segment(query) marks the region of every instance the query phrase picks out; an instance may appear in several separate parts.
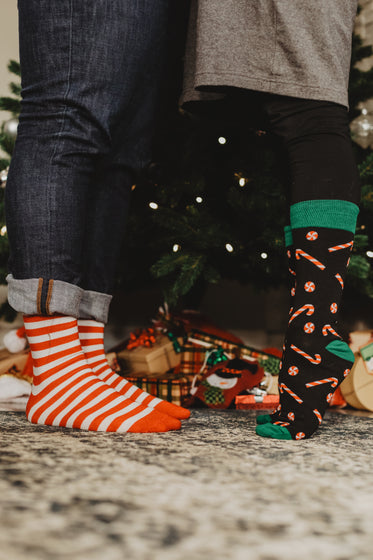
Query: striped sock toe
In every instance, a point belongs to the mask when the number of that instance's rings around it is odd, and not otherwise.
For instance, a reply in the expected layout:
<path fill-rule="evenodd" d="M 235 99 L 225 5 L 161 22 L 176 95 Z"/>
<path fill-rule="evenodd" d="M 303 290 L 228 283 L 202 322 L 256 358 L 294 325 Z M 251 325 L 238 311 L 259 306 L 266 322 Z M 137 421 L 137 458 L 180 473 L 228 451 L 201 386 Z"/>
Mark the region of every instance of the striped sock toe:
<path fill-rule="evenodd" d="M 38 424 L 58 426 L 94 431 L 143 433 L 150 432 L 162 432 L 179 429 L 181 425 L 180 421 L 127 398 L 125 398 L 98 378 L 87 363 L 80 344 L 77 321 L 74 317 L 58 316 L 49 317 L 37 316 L 23 316 L 33 362 L 33 384 L 26 411 L 27 417 L 30 422 Z"/>
<path fill-rule="evenodd" d="M 94 373 L 106 384 L 122 395 L 143 405 L 174 418 L 182 420 L 190 418 L 190 410 L 155 397 L 137 387 L 125 379 L 114 372 L 110 367 L 105 356 L 104 345 L 104 324 L 93 320 L 79 319 L 78 322 L 79 335 L 82 349 L 85 355 L 86 361 Z"/>

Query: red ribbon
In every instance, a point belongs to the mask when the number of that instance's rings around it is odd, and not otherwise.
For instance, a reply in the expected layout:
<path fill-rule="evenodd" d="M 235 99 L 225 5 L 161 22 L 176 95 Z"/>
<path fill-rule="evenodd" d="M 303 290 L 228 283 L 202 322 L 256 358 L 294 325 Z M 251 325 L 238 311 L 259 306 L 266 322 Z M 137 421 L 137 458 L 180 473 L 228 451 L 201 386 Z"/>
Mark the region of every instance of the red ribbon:
<path fill-rule="evenodd" d="M 130 339 L 127 345 L 127 349 L 132 349 L 140 346 L 149 347 L 153 346 L 156 341 L 155 334 L 155 330 L 152 328 L 144 328 L 146 329 L 141 329 L 130 334 Z"/>

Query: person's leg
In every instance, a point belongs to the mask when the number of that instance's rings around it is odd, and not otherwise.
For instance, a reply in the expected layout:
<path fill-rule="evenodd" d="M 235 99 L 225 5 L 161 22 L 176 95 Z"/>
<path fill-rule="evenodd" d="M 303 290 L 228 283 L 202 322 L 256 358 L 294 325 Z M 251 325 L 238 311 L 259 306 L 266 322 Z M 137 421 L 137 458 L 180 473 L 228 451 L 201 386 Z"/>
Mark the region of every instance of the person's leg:
<path fill-rule="evenodd" d="M 67 313 L 77 317 L 85 283 L 84 259 L 87 252 L 86 241 L 89 196 L 96 179 L 97 168 L 112 152 L 119 126 L 126 126 L 130 120 L 143 72 L 148 71 L 147 57 L 153 57 L 153 41 L 156 46 L 165 33 L 168 1 L 164 0 L 155 3 L 150 0 L 100 0 L 96 2 L 69 0 L 19 0 L 20 53 L 22 74 L 22 106 L 16 144 L 6 188 L 6 210 L 10 252 L 9 301 L 14 308 L 26 313 Z M 111 297 L 106 290 L 94 295 L 102 319 L 102 308 L 108 307 Z M 121 209 L 128 204 L 128 197 L 124 197 Z M 140 128 L 137 134 L 148 133 Z"/>
<path fill-rule="evenodd" d="M 284 439 L 300 439 L 311 436 L 320 424 L 333 392 L 348 373 L 354 358 L 347 345 L 337 333 L 337 317 L 344 284 L 344 277 L 352 247 L 360 196 L 360 183 L 351 143 L 348 124 L 347 109 L 343 106 L 328 102 L 303 100 L 278 96 L 267 97 L 265 105 L 274 132 L 282 138 L 287 148 L 292 181 L 292 195 L 290 211 L 292 236 L 295 256 L 296 288 L 286 336 L 282 365 L 279 379 L 280 395 L 280 411 L 270 417 L 259 419 L 259 423 L 271 421 L 257 427 L 257 433 L 263 436 Z"/>
<path fill-rule="evenodd" d="M 125 231 L 129 206 L 131 187 L 137 180 L 139 171 L 150 162 L 152 134 L 156 112 L 159 84 L 162 74 L 162 62 L 164 58 L 166 23 L 166 11 L 159 6 L 152 18 L 152 25 L 148 27 L 145 45 L 148 49 L 143 57 L 142 72 L 133 84 L 133 95 L 127 111 L 115 124 L 113 132 L 112 150 L 99 161 L 96 169 L 95 180 L 90 189 L 84 243 L 82 286 L 84 290 L 80 304 L 78 325 L 81 344 L 86 359 L 92 370 L 101 380 L 124 396 L 158 411 L 183 420 L 190 416 L 190 411 L 155 397 L 140 389 L 111 370 L 105 355 L 104 344 L 104 330 L 121 246 Z M 103 294 L 107 294 L 107 300 L 96 299 Z M 98 311 L 102 319 L 97 321 Z M 98 301 L 103 305 L 98 309 Z"/>
<path fill-rule="evenodd" d="M 31 422 L 93 430 L 115 431 L 156 432 L 180 428 L 180 422 L 122 396 L 99 380 L 87 364 L 80 344 L 77 321 L 84 290 L 82 286 L 83 272 L 84 237 L 86 226 L 88 193 L 93 183 L 97 161 L 110 153 L 116 120 L 128 110 L 137 76 L 142 72 L 141 58 L 148 51 L 141 46 L 147 39 L 147 28 L 160 23 L 160 18 L 152 17 L 159 9 L 166 11 L 167 2 L 153 3 L 149 0 L 99 0 L 93 4 L 86 0 L 19 0 L 20 44 L 23 100 L 17 141 L 7 184 L 6 203 L 7 223 L 11 250 L 9 288 L 9 302 L 17 310 L 23 312 L 34 365 L 34 382 L 27 408 L 27 416 Z M 108 294 L 97 292 L 93 311 L 99 320 L 110 299 Z"/>

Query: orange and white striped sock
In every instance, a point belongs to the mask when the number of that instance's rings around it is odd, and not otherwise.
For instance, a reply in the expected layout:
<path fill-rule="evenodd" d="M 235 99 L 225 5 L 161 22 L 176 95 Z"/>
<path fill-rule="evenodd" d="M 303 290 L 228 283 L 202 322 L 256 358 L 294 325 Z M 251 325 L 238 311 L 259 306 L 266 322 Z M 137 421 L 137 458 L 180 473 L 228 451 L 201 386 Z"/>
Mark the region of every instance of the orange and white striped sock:
<path fill-rule="evenodd" d="M 96 431 L 141 433 L 148 432 L 163 432 L 180 428 L 181 424 L 179 420 L 160 413 L 122 396 L 99 379 L 92 371 L 87 363 L 80 344 L 77 321 L 74 317 L 62 316 L 45 317 L 41 316 L 23 316 L 27 337 L 29 341 L 33 363 L 33 385 L 26 411 L 28 420 L 33 423 Z"/>
<path fill-rule="evenodd" d="M 107 361 L 104 350 L 104 324 L 93 320 L 78 319 L 79 334 L 81 345 L 87 361 L 91 368 L 101 380 L 124 396 L 158 411 L 169 415 L 179 419 L 187 419 L 190 415 L 190 411 L 182 407 L 155 397 L 137 387 L 125 379 L 114 372 L 110 367 Z"/>

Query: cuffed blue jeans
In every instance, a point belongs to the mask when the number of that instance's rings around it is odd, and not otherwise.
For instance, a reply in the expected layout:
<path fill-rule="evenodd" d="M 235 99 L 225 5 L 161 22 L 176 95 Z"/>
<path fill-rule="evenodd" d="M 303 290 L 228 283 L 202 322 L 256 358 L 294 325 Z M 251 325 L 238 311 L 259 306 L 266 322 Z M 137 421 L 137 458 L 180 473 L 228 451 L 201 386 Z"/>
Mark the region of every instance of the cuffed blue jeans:
<path fill-rule="evenodd" d="M 28 314 L 52 315 L 57 313 L 106 322 L 110 303 L 116 264 L 125 228 L 131 188 L 137 172 L 149 162 L 153 123 L 165 44 L 169 0 L 18 0 L 22 94 L 21 111 L 17 138 L 6 186 L 6 216 L 10 250 L 8 285 L 8 301 L 15 310 Z"/>

